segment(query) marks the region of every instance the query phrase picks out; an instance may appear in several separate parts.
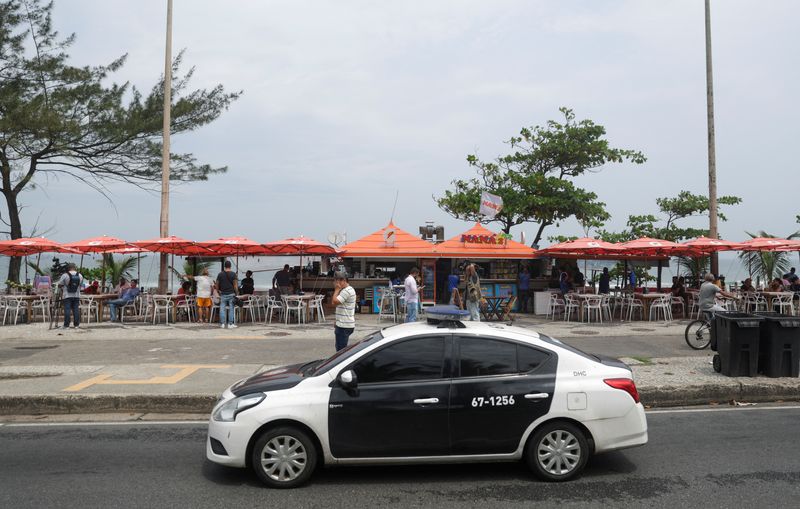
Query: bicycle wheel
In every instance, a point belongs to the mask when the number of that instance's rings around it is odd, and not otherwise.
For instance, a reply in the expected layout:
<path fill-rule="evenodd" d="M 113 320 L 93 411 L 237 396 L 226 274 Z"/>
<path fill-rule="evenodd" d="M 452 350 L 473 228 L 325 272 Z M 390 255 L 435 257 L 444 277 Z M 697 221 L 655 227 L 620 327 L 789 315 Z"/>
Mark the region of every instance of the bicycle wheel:
<path fill-rule="evenodd" d="M 709 346 L 711 339 L 711 328 L 709 323 L 703 320 L 695 320 L 687 325 L 685 332 L 685 338 L 686 342 L 692 349 L 701 350 Z"/>

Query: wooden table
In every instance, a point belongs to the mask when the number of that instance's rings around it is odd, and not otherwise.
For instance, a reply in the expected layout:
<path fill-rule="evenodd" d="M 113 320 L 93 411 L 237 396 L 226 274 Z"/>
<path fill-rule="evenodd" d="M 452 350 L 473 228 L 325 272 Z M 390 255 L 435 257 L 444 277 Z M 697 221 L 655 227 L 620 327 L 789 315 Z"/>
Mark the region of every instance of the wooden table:
<path fill-rule="evenodd" d="M 598 299 L 602 299 L 602 294 L 586 293 L 573 293 L 574 297 L 581 301 L 579 305 L 579 321 L 583 322 L 584 316 L 584 311 L 586 308 L 586 304 L 589 300 Z"/>
<path fill-rule="evenodd" d="M 98 321 L 102 321 L 104 317 L 104 313 L 105 307 L 107 302 L 113 300 L 120 298 L 118 294 L 96 294 L 92 295 L 81 295 L 81 299 L 91 299 L 98 304 Z"/>
<path fill-rule="evenodd" d="M 503 319 L 503 302 L 509 300 L 504 297 L 485 297 L 486 305 L 485 309 L 481 307 L 481 313 L 486 321 L 499 321 Z"/>

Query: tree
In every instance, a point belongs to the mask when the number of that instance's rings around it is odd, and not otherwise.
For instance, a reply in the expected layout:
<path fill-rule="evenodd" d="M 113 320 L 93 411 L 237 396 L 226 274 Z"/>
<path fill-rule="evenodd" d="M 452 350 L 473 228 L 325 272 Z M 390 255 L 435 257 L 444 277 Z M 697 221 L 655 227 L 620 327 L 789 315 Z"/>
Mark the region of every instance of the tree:
<path fill-rule="evenodd" d="M 774 251 L 744 251 L 739 254 L 740 261 L 746 266 L 751 277 L 755 275 L 758 279 L 763 278 L 766 285 L 775 278 L 779 278 L 788 271 L 791 264 L 790 259 L 790 252 Z M 774 238 L 775 236 L 764 231 L 760 231 L 755 234 L 746 232 L 751 238 L 761 237 Z M 784 238 L 791 239 L 800 238 L 800 231 L 794 233 Z"/>
<path fill-rule="evenodd" d="M 598 232 L 600 236 L 604 240 L 612 242 L 622 242 L 642 237 L 651 237 L 676 242 L 708 235 L 710 231 L 706 228 L 698 228 L 680 225 L 679 222 L 686 219 L 708 215 L 709 209 L 709 200 L 707 196 L 697 195 L 684 190 L 675 197 L 664 197 L 656 199 L 660 214 L 630 215 L 627 222 L 627 230 L 618 233 L 603 231 Z M 718 198 L 717 215 L 722 222 L 727 220 L 724 214 L 718 210 L 720 205 L 735 205 L 741 203 L 741 198 L 734 196 L 723 196 Z M 698 271 L 705 264 L 686 261 L 682 266 Z M 659 263 L 658 269 L 657 282 L 660 289 L 662 267 Z M 693 272 L 693 277 L 700 275 Z"/>
<path fill-rule="evenodd" d="M 108 183 L 121 182 L 149 189 L 161 180 L 161 143 L 164 81 L 163 76 L 146 97 L 129 83 L 105 85 L 108 78 L 123 66 L 126 55 L 106 65 L 77 67 L 70 64 L 67 50 L 75 42 L 75 34 L 62 39 L 51 24 L 52 2 L 44 4 L 39 0 L 8 0 L 0 2 L 0 177 L 8 214 L 6 233 L 13 239 L 22 237 L 20 193 L 52 178 L 69 177 L 96 190 L 108 198 Z M 241 93 L 227 93 L 220 84 L 210 89 L 188 90 L 194 68 L 180 76 L 181 52 L 173 62 L 173 94 L 171 133 L 178 134 L 192 131 L 215 120 Z M 171 178 L 176 181 L 206 180 L 212 174 L 225 172 L 227 168 L 200 164 L 192 154 L 172 154 Z M 19 277 L 20 258 L 13 258 L 9 267 L 9 280 Z"/>
<path fill-rule="evenodd" d="M 477 178 L 452 181 L 453 189 L 445 191 L 444 196 L 435 199 L 440 208 L 455 218 L 488 223 L 499 222 L 506 234 L 514 226 L 533 221 L 539 225 L 532 244 L 538 244 L 546 227 L 575 216 L 584 226 L 597 227 L 609 218 L 604 203 L 599 201 L 596 194 L 576 186 L 573 180 L 587 172 L 598 172 L 605 164 L 629 161 L 640 165 L 647 160 L 641 152 L 610 147 L 605 137 L 605 128 L 588 119 L 576 121 L 572 109 L 559 108 L 565 119 L 561 122 L 550 120 L 546 125 L 522 129 L 519 135 L 508 140 L 511 153 L 499 157 L 493 162 L 483 162 L 475 155 L 467 155 L 467 163 L 477 171 Z M 484 190 L 503 197 L 503 208 L 494 219 L 487 219 L 479 214 L 480 195 Z"/>

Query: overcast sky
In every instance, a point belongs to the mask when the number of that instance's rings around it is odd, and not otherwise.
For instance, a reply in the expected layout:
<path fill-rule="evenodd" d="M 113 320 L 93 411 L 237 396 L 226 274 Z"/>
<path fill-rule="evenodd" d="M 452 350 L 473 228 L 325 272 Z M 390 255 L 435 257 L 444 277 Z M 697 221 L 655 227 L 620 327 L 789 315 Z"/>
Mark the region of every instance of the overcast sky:
<path fill-rule="evenodd" d="M 707 172 L 703 1 L 400 1 L 243 1 L 175 0 L 173 47 L 186 49 L 185 64 L 197 66 L 194 87 L 210 87 L 217 83 L 245 94 L 216 122 L 196 132 L 172 138 L 175 151 L 194 153 L 200 161 L 230 167 L 228 174 L 174 189 L 171 205 L 171 233 L 197 240 L 237 234 L 264 241 L 302 234 L 324 241 L 335 230 L 353 240 L 386 225 L 390 217 L 396 190 L 400 192 L 394 222 L 412 233 L 427 219 L 444 225 L 447 238 L 471 226 L 448 216 L 432 201 L 455 179 L 474 175 L 464 158 L 472 152 L 487 160 L 505 152 L 504 141 L 521 129 L 557 118 L 560 105 L 573 108 L 578 116 L 604 125 L 613 146 L 642 150 L 648 158 L 646 165 L 611 165 L 599 173 L 578 179 L 578 184 L 596 192 L 612 214 L 608 229 L 623 229 L 628 214 L 656 212 L 655 199 L 685 190 L 707 193 Z M 800 3 L 792 1 L 725 0 L 713 2 L 712 19 L 719 193 L 742 196 L 744 204 L 727 210 L 729 221 L 720 225 L 721 236 L 739 241 L 758 228 L 783 236 L 800 228 L 794 218 L 800 211 L 797 161 L 800 73 L 798 24 Z M 71 52 L 75 64 L 101 64 L 128 53 L 128 64 L 113 78 L 148 91 L 163 70 L 166 0 L 56 0 L 54 19 L 58 31 L 78 34 Z M 24 220 L 28 229 L 40 213 L 40 226 L 55 228 L 50 237 L 65 242 L 105 233 L 133 240 L 158 235 L 159 197 L 128 187 L 113 187 L 116 210 L 97 194 L 72 181 L 51 182 L 24 195 Z M 575 221 L 546 229 L 545 235 L 579 235 Z M 533 237 L 534 224 L 515 229 Z"/>

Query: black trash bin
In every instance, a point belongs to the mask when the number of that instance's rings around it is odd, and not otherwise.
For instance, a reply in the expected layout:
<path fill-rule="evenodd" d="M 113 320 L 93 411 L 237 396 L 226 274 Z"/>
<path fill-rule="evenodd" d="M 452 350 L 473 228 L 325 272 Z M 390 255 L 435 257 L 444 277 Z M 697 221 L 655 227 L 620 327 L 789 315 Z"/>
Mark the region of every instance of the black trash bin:
<path fill-rule="evenodd" d="M 758 367 L 760 332 L 760 324 L 764 319 L 764 317 L 738 312 L 721 312 L 715 312 L 715 325 L 714 329 L 721 366 L 720 372 L 727 376 L 756 376 L 758 372 Z"/>
<path fill-rule="evenodd" d="M 771 312 L 756 312 L 755 314 L 764 318 L 760 328 L 759 361 L 759 371 L 769 377 L 798 377 L 800 373 L 800 317 Z"/>

